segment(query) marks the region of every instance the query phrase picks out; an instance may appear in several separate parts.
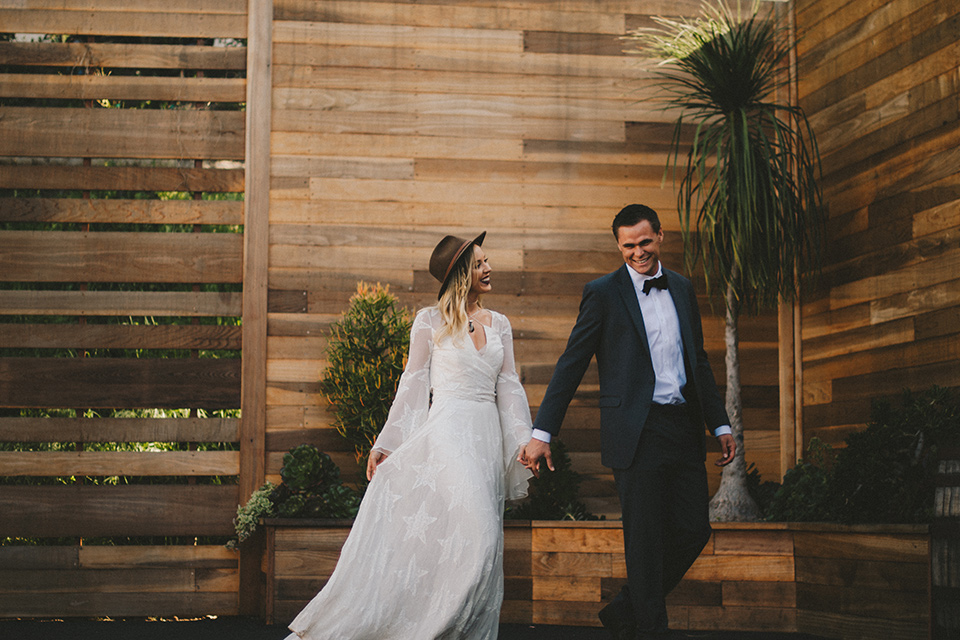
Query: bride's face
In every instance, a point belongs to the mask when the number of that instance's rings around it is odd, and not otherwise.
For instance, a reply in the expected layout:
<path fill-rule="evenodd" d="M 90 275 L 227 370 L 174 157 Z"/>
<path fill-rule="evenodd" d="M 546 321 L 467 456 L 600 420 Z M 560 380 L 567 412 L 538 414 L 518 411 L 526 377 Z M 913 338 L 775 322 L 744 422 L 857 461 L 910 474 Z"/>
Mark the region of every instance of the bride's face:
<path fill-rule="evenodd" d="M 492 287 L 490 283 L 490 275 L 492 271 L 487 258 L 481 247 L 474 245 L 474 257 L 472 271 L 472 277 L 471 292 L 479 295 L 487 293 L 491 291 Z"/>

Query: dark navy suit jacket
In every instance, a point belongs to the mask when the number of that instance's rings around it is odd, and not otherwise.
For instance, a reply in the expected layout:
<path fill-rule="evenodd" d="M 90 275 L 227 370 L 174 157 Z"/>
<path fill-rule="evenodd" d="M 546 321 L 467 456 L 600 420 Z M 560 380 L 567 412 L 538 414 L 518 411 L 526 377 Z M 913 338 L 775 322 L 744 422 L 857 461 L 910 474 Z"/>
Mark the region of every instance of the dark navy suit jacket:
<path fill-rule="evenodd" d="M 596 356 L 599 368 L 601 424 L 601 459 L 605 466 L 618 469 L 631 465 L 652 401 L 655 377 L 642 316 L 633 282 L 625 264 L 617 270 L 587 284 L 584 289 L 578 317 L 563 354 L 559 359 L 544 398 L 537 412 L 534 428 L 557 435 L 568 406 L 592 358 Z M 703 344 L 702 326 L 696 298 L 691 282 L 680 274 L 664 268 L 670 293 L 678 313 L 687 381 L 682 393 L 696 421 L 712 430 L 729 423 Z M 705 457 L 705 439 L 700 437 L 700 455 Z"/>

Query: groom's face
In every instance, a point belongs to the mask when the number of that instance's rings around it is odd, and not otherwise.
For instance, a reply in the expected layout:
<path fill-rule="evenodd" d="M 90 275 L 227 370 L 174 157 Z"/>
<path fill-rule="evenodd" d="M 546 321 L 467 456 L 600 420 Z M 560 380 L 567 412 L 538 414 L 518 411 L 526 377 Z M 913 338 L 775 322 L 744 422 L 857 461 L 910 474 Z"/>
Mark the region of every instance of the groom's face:
<path fill-rule="evenodd" d="M 662 229 L 655 233 L 649 221 L 644 220 L 634 226 L 626 227 L 620 227 L 617 231 L 617 243 L 626 264 L 642 275 L 656 276 L 659 266 L 660 249 L 663 237 Z"/>

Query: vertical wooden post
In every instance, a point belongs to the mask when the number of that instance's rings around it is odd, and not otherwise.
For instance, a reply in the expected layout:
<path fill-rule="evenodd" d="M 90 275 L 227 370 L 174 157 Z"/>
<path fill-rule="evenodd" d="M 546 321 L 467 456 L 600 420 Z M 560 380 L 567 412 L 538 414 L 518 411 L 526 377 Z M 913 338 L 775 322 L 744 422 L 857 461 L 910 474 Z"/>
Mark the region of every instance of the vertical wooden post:
<path fill-rule="evenodd" d="M 796 367 L 794 341 L 794 304 L 787 302 L 781 302 L 778 308 L 779 345 L 778 349 L 779 361 L 779 413 L 780 435 L 779 441 L 781 479 L 789 469 L 796 465 L 797 453 L 795 442 L 796 417 L 795 372 Z"/>
<path fill-rule="evenodd" d="M 779 405 L 780 427 L 780 465 L 781 479 L 796 463 L 797 459 L 802 453 L 802 384 L 801 337 L 800 332 L 801 320 L 799 299 L 789 302 L 781 302 L 778 308 L 779 348 Z M 778 19 L 783 19 L 785 13 L 789 23 L 790 51 L 788 68 L 789 78 L 787 85 L 789 103 L 795 106 L 798 102 L 797 87 L 797 58 L 796 54 L 795 5 L 792 1 L 786 8 L 777 7 Z"/>
<path fill-rule="evenodd" d="M 249 0 L 247 24 L 247 85 L 246 99 L 244 247 L 241 408 L 239 500 L 243 502 L 263 483 L 265 475 L 265 452 L 268 232 L 270 164 L 272 25 L 273 13 L 273 0 Z M 259 613 L 260 593 L 260 555 L 251 544 L 241 550 L 239 608 L 241 615 L 255 615 Z"/>

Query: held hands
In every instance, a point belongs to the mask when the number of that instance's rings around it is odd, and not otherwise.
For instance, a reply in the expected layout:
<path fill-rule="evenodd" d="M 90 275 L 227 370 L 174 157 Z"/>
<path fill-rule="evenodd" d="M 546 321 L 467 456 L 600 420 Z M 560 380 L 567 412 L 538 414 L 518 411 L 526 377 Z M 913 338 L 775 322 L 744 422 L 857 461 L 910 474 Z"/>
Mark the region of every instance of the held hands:
<path fill-rule="evenodd" d="M 542 457 L 546 462 L 547 466 L 551 471 L 555 471 L 552 459 L 550 445 L 536 438 L 531 438 L 521 451 L 517 460 L 526 468 L 532 471 L 535 477 L 539 478 L 540 461 Z"/>
<path fill-rule="evenodd" d="M 372 451 L 368 459 L 366 474 L 368 482 L 372 480 L 376 471 L 377 466 L 386 460 L 388 454 L 386 454 L 380 451 Z"/>
<path fill-rule="evenodd" d="M 722 455 L 715 462 L 715 466 L 724 466 L 730 463 L 734 458 L 736 451 L 736 442 L 731 434 L 724 434 L 716 437 L 720 446 Z"/>

